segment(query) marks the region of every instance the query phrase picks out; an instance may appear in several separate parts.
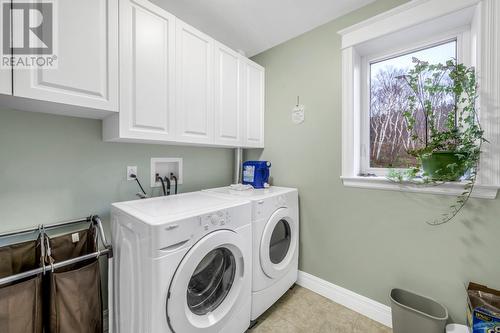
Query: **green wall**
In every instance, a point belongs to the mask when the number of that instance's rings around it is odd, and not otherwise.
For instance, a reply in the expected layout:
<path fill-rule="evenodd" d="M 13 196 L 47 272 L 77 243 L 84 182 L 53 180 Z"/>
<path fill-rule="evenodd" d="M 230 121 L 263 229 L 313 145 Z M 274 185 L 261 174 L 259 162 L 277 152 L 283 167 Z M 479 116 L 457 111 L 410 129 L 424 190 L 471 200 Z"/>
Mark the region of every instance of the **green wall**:
<path fill-rule="evenodd" d="M 245 156 L 249 159 L 267 159 L 273 162 L 272 171 L 274 185 L 299 187 L 301 216 L 300 269 L 338 285 L 388 305 L 388 292 L 393 287 L 401 287 L 434 297 L 447 305 L 454 321 L 461 322 L 465 320 L 465 298 L 464 285 L 470 280 L 500 289 L 500 265 L 498 260 L 500 229 L 500 200 L 471 200 L 465 211 L 451 223 L 438 227 L 427 226 L 426 220 L 446 210 L 451 197 L 349 188 L 343 186 L 340 179 L 341 165 L 341 58 L 339 30 L 404 2 L 392 0 L 382 0 L 338 19 L 254 57 L 255 61 L 266 67 L 266 88 L 265 149 L 249 151 Z M 297 94 L 306 108 L 306 121 L 300 126 L 291 123 L 291 110 L 295 104 Z"/>
<path fill-rule="evenodd" d="M 126 180 L 126 166 L 137 165 L 139 178 L 147 193 L 151 193 L 150 182 L 150 158 L 155 157 L 182 157 L 184 166 L 184 183 L 180 185 L 179 192 L 187 192 L 209 187 L 221 186 L 230 184 L 232 179 L 233 154 L 231 149 L 203 148 L 123 143 L 104 143 L 101 138 L 101 121 L 36 113 L 6 110 L 0 110 L 0 231 L 22 228 L 29 226 L 86 216 L 92 213 L 101 215 L 107 220 L 111 202 L 133 200 L 139 188 L 135 182 Z M 154 195 L 160 194 L 159 189 L 155 189 Z"/>

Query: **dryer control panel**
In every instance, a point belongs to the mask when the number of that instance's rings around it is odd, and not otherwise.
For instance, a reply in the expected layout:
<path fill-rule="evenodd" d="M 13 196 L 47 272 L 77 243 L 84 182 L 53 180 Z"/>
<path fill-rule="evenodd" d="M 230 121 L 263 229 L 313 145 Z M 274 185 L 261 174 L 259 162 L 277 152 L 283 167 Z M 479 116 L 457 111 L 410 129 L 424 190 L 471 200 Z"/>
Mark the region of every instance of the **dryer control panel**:
<path fill-rule="evenodd" d="M 291 192 L 257 200 L 253 201 L 253 206 L 252 219 L 255 221 L 269 218 L 277 209 L 282 208 L 290 208 L 293 210 L 298 209 L 298 191 L 291 191 Z"/>

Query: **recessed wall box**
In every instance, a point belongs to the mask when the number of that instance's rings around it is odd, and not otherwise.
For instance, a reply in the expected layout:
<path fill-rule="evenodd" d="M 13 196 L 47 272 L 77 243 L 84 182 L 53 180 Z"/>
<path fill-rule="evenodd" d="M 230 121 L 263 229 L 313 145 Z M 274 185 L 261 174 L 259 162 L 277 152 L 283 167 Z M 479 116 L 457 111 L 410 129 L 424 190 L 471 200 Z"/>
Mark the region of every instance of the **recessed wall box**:
<path fill-rule="evenodd" d="M 183 184 L 183 171 L 182 173 L 183 165 L 183 158 L 151 158 L 151 187 L 160 187 L 162 182 L 156 180 L 156 176 L 157 174 L 164 179 L 166 177 L 170 178 L 172 173 L 177 177 L 178 184 Z"/>

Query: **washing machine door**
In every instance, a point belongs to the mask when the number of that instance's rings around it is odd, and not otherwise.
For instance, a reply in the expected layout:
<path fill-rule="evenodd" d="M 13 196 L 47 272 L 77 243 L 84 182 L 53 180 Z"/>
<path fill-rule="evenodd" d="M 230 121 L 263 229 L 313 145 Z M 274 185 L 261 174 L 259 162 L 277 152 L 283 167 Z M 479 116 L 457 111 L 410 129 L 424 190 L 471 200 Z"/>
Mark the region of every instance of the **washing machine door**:
<path fill-rule="evenodd" d="M 298 239 L 298 222 L 291 216 L 288 208 L 280 208 L 272 214 L 263 231 L 260 246 L 260 260 L 261 266 L 265 274 L 270 278 L 277 279 L 285 275 L 293 261 Z"/>
<path fill-rule="evenodd" d="M 239 308 L 239 304 L 244 300 L 240 297 L 243 292 L 244 274 L 251 273 L 246 271 L 243 253 L 239 246 L 243 241 L 240 235 L 230 230 L 220 230 L 208 234 L 194 245 L 187 253 L 178 267 L 170 285 L 167 303 L 167 318 L 171 329 L 176 333 L 197 332 L 218 333 L 226 326 L 232 315 L 231 311 Z"/>

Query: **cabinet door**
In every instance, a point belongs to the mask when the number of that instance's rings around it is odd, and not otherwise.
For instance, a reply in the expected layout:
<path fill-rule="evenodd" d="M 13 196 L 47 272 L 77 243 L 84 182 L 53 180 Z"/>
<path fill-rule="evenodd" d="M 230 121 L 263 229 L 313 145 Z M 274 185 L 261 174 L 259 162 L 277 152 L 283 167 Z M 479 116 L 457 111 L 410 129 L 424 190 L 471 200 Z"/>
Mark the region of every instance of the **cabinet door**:
<path fill-rule="evenodd" d="M 0 69 L 0 94 L 12 95 L 12 81 L 11 70 L 7 69 Z"/>
<path fill-rule="evenodd" d="M 215 121 L 215 143 L 236 146 L 240 146 L 243 144 L 242 139 L 242 117 L 243 119 L 242 109 L 243 105 L 241 97 L 243 91 L 241 90 L 242 65 L 241 56 L 232 50 L 217 42 L 215 44 L 215 63 L 214 70 L 215 84 L 214 88 L 215 92 L 215 99 L 214 103 L 215 109 L 214 115 Z"/>
<path fill-rule="evenodd" d="M 11 95 L 12 93 L 12 69 L 9 67 L 4 67 L 0 68 L 0 94 L 4 94 Z M 2 22 L 0 22 L 0 39 L 3 39 L 4 33 L 3 29 L 5 24 L 2 24 Z M 0 54 L 4 57 L 11 55 L 9 54 L 3 54 L 3 50 L 1 48 L 0 50 Z M 2 43 L 0 43 L 0 47 L 4 47 Z M 4 5 L 0 2 L 0 6 Z"/>
<path fill-rule="evenodd" d="M 257 64 L 247 59 L 244 66 L 244 112 L 245 116 L 244 125 L 244 136 L 245 146 L 250 147 L 264 147 L 264 110 L 265 72 L 264 68 Z"/>
<path fill-rule="evenodd" d="M 54 20 L 54 53 L 57 57 L 57 69 L 14 69 L 14 95 L 28 98 L 112 111 L 118 111 L 118 0 L 65 0 L 54 2 L 53 12 Z M 14 27 L 23 27 L 14 17 Z"/>
<path fill-rule="evenodd" d="M 177 94 L 176 107 L 176 113 L 177 135 L 179 140 L 194 143 L 213 143 L 213 130 L 214 126 L 213 117 L 213 39 L 181 21 L 177 20 L 176 50 L 177 54 L 176 59 Z"/>
<path fill-rule="evenodd" d="M 120 52 L 121 58 L 120 71 L 121 75 L 120 96 L 120 129 L 121 135 L 127 138 L 157 140 L 167 140 L 173 138 L 174 83 L 175 57 L 175 17 L 146 0 L 121 0 L 120 5 Z"/>

